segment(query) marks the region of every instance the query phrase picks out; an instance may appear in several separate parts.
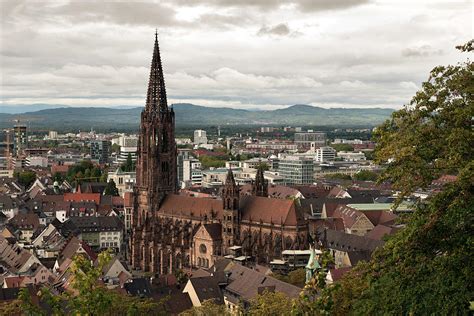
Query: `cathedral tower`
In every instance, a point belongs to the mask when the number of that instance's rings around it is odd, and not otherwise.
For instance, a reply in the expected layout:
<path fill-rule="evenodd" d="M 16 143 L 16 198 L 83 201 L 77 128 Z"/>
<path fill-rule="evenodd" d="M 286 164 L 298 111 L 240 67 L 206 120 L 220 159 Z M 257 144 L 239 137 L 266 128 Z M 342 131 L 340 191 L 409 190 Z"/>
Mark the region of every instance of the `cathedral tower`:
<path fill-rule="evenodd" d="M 268 180 L 265 180 L 264 175 L 264 169 L 263 165 L 259 165 L 257 169 L 257 173 L 256 176 L 255 181 L 252 185 L 252 195 L 256 196 L 267 197 L 268 197 Z"/>
<path fill-rule="evenodd" d="M 233 173 L 231 169 L 229 169 L 226 179 L 225 184 L 223 191 L 222 197 L 223 201 L 223 219 L 222 223 L 223 237 L 223 247 L 224 253 L 227 253 L 226 249 L 229 247 L 234 245 L 238 242 L 240 233 L 240 223 L 239 200 L 239 188 L 236 184 L 234 178 Z"/>
<path fill-rule="evenodd" d="M 153 239 L 151 235 L 154 218 L 154 212 L 158 211 L 161 203 L 167 194 L 171 194 L 177 191 L 177 149 L 174 136 L 175 116 L 173 109 L 168 108 L 165 85 L 157 35 L 156 33 L 145 107 L 141 114 L 140 134 L 138 142 L 136 172 L 136 184 L 134 188 L 134 208 L 132 216 L 131 263 L 133 268 L 140 268 L 146 271 L 154 264 L 149 259 L 153 257 L 148 244 Z"/>

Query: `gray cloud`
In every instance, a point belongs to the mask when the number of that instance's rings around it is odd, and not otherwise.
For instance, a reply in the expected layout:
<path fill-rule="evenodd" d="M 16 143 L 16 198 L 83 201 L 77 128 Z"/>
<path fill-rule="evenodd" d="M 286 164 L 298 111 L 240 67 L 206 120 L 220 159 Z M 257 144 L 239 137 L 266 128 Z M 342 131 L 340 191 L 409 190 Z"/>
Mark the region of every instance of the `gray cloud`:
<path fill-rule="evenodd" d="M 442 55 L 444 50 L 440 49 L 435 49 L 429 45 L 422 45 L 422 46 L 406 48 L 402 50 L 402 56 L 407 57 L 424 57 L 436 55 Z"/>
<path fill-rule="evenodd" d="M 232 0 L 177 0 L 178 3 L 192 6 L 202 4 L 226 7 L 251 7 L 266 10 L 270 9 L 271 10 L 277 9 L 282 6 L 295 6 L 301 11 L 310 11 L 308 12 L 331 10 L 341 10 L 367 3 L 371 0 L 238 0 L 240 1 Z"/>
<path fill-rule="evenodd" d="M 261 36 L 266 35 L 270 35 L 285 36 L 290 34 L 290 30 L 287 24 L 281 23 L 273 26 L 262 26 L 257 33 L 257 35 Z"/>
<path fill-rule="evenodd" d="M 455 63 L 463 57 L 453 47 L 468 40 L 472 23 L 468 4 L 432 9 L 432 3 L 413 3 L 409 10 L 395 2 L 337 1 L 258 1 L 221 1 L 215 0 L 181 1 L 179 6 L 173 1 L 109 2 L 44 2 L 33 6 L 31 1 L 0 1 L 0 104 L 46 103 L 79 106 L 143 105 L 153 44 L 155 27 L 159 28 L 160 44 L 170 102 L 186 101 L 204 105 L 219 106 L 274 108 L 296 103 L 304 103 L 326 106 L 400 106 L 408 101 L 434 66 Z"/>

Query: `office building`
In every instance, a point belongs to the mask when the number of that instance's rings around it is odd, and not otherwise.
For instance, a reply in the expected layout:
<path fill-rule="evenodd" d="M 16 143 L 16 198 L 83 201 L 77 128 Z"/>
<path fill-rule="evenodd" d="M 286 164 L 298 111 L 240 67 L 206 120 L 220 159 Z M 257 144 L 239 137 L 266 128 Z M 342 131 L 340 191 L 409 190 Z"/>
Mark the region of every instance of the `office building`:
<path fill-rule="evenodd" d="M 97 163 L 103 164 L 108 162 L 109 154 L 109 146 L 108 141 L 101 140 L 99 141 L 92 141 L 90 144 L 90 152 L 91 160 L 95 160 L 99 162 Z"/>
<path fill-rule="evenodd" d="M 336 155 L 336 150 L 333 148 L 328 146 L 324 146 L 315 150 L 316 155 L 315 159 L 317 162 L 321 162 L 332 161 L 335 159 Z"/>
<path fill-rule="evenodd" d="M 202 130 L 195 130 L 194 133 L 194 144 L 196 145 L 203 144 L 207 144 L 208 140 L 207 141 L 206 131 Z"/>
<path fill-rule="evenodd" d="M 313 183 L 314 160 L 310 158 L 297 156 L 287 156 L 279 161 L 279 174 L 284 180 L 287 185 L 294 185 L 309 184 Z"/>
<path fill-rule="evenodd" d="M 24 149 L 28 146 L 27 126 L 22 124 L 15 124 L 13 130 L 13 141 L 14 147 L 13 149 L 16 156 L 23 153 Z"/>
<path fill-rule="evenodd" d="M 295 143 L 299 148 L 308 148 L 310 147 L 312 142 L 314 142 L 316 146 L 324 146 L 326 143 L 326 133 L 322 132 L 297 132 L 294 137 Z"/>

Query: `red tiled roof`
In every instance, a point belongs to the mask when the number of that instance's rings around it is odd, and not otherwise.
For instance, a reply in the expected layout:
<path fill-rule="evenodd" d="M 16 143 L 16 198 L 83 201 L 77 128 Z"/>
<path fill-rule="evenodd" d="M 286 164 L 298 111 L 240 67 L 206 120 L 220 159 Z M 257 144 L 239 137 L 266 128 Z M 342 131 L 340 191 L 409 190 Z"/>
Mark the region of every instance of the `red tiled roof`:
<path fill-rule="evenodd" d="M 133 192 L 125 192 L 124 195 L 124 207 L 133 207 Z"/>
<path fill-rule="evenodd" d="M 394 214 L 390 212 L 381 210 L 377 210 L 379 211 L 362 211 L 372 223 L 375 226 L 382 224 L 390 225 L 395 223 L 396 218 L 397 220 L 397 215 Z"/>
<path fill-rule="evenodd" d="M 288 226 L 295 226 L 302 223 L 303 219 L 296 208 L 295 204 L 293 200 L 279 199 L 273 199 L 264 197 L 250 196 L 245 196 L 240 198 L 240 208 L 242 212 L 242 221 L 248 221 L 270 223 L 279 224 L 281 223 Z"/>
<path fill-rule="evenodd" d="M 206 216 L 211 219 L 211 212 L 215 213 L 216 218 L 222 219 L 223 208 L 223 204 L 221 200 L 214 199 L 208 198 L 197 198 L 179 195 L 170 194 L 166 197 L 163 202 L 159 210 L 159 214 L 165 214 L 180 217 L 182 216 L 190 218 L 203 218 Z"/>
<path fill-rule="evenodd" d="M 82 202 L 83 201 L 94 201 L 96 204 L 100 204 L 100 193 L 65 193 L 64 196 L 64 201 Z"/>

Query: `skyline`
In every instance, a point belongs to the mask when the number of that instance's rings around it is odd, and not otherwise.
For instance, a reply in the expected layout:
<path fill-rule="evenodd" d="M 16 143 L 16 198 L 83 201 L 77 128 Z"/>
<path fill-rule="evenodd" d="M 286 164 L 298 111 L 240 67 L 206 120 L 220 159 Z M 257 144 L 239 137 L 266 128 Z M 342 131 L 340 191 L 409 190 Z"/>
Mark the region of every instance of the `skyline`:
<path fill-rule="evenodd" d="M 468 41 L 472 35 L 471 7 L 469 1 L 405 4 L 399 5 L 385 1 L 342 0 L 338 1 L 245 1 L 237 6 L 230 1 L 209 0 L 144 2 L 41 2 L 41 6 L 31 6 L 29 1 L 2 1 L 1 44 L 1 106 L 36 103 L 75 106 L 144 106 L 145 90 L 155 29 L 158 28 L 169 103 L 190 103 L 207 106 L 271 110 L 297 104 L 306 104 L 323 107 L 379 107 L 398 108 L 408 103 L 434 66 L 455 63 L 465 57 L 455 51 L 454 46 Z M 343 51 L 342 46 L 352 48 Z"/>

